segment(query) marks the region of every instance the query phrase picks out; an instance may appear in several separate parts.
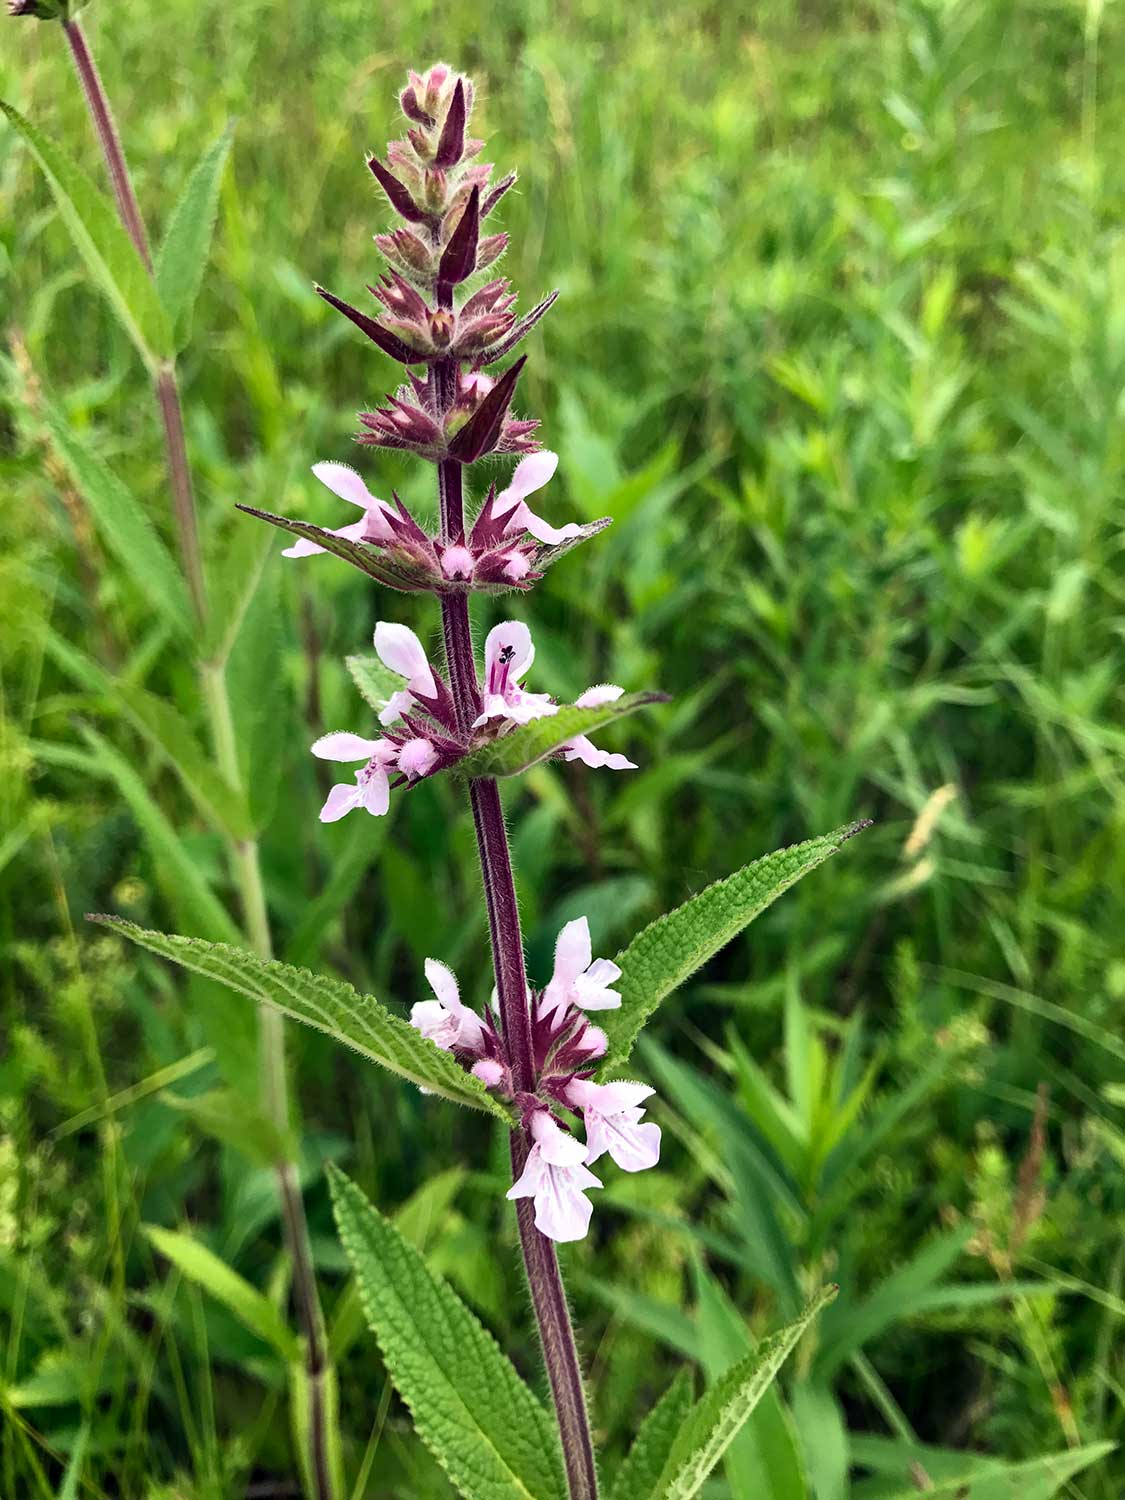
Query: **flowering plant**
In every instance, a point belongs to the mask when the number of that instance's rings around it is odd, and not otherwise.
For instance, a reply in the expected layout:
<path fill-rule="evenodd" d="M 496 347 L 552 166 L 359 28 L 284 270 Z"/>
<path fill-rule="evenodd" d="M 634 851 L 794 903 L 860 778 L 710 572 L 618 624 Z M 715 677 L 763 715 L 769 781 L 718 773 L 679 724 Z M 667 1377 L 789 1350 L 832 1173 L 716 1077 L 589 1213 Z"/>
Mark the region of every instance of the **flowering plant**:
<path fill-rule="evenodd" d="M 613 960 L 594 956 L 587 918 L 571 920 L 558 935 L 552 976 L 540 991 L 529 982 L 499 782 L 543 761 L 578 761 L 588 768 L 629 771 L 634 762 L 597 744 L 590 735 L 663 696 L 599 683 L 565 706 L 526 685 L 535 654 L 527 624 L 508 618 L 488 632 L 479 675 L 470 622 L 471 594 L 527 593 L 551 565 L 611 522 L 555 524 L 528 502 L 551 482 L 558 459 L 538 446 L 537 423 L 512 409 L 525 357 L 492 374 L 552 307 L 554 292 L 521 316 L 506 278 L 484 279 L 508 244 L 485 224 L 516 180 L 512 173 L 495 182 L 470 131 L 473 84 L 442 64 L 410 77 L 400 96 L 407 132 L 367 165 L 401 223 L 375 239 L 390 267 L 374 287 L 370 313 L 319 287 L 316 291 L 406 373 L 384 406 L 360 414 L 359 444 L 408 451 L 437 467 L 439 526 L 430 532 L 397 497 L 378 499 L 356 471 L 334 460 L 313 466 L 318 481 L 362 515 L 336 530 L 244 506 L 240 508 L 291 534 L 290 559 L 330 553 L 391 590 L 434 595 L 440 608 L 444 661 L 435 665 L 422 641 L 402 623 L 380 622 L 373 657 L 348 659 L 358 688 L 380 725 L 328 730 L 311 745 L 315 757 L 359 768 L 330 790 L 319 817 L 331 824 L 353 812 L 384 817 L 392 800 L 443 774 L 465 786 L 476 832 L 496 983 L 491 1007 L 474 1011 L 441 958 L 427 959 L 424 976 L 434 997 L 414 1003 L 409 1022 L 343 982 L 272 960 L 267 929 L 255 949 L 144 930 L 114 917 L 96 918 L 128 938 L 281 1014 L 316 1027 L 431 1094 L 489 1113 L 508 1130 L 516 1221 L 554 1409 L 552 1419 L 470 1310 L 340 1172 L 330 1174 L 337 1225 L 388 1369 L 426 1442 L 466 1497 L 594 1500 L 600 1487 L 581 1366 L 555 1246 L 587 1234 L 604 1157 L 628 1173 L 653 1167 L 661 1151 L 660 1124 L 646 1117 L 654 1090 L 624 1073 L 637 1035 L 663 999 L 786 889 L 836 851 L 858 824 L 761 858 L 650 924 Z M 833 1288 L 819 1288 L 801 1316 L 731 1368 L 698 1402 L 679 1379 L 646 1420 L 614 1485 L 615 1500 L 665 1500 L 696 1495 Z M 173 367 L 175 324 L 158 276 L 129 284 L 147 316 L 130 324 L 151 368 L 169 436 L 169 467 L 186 532 L 192 517 Z M 303 1432 L 305 1489 L 322 1500 L 339 1492 L 340 1455 L 331 1444 L 332 1394 L 323 1393 Z M 306 1323 L 310 1347 L 320 1324 L 309 1250 L 291 1165 L 279 1166 L 300 1293 L 315 1303 Z M 109 113 L 95 109 L 123 223 L 150 278 L 151 262 Z M 513 456 L 519 460 L 501 488 L 490 482 L 469 519 L 465 475 Z M 75 185 L 34 130 L 8 109 L 62 195 Z M 63 21 L 88 98 L 102 97 L 80 30 L 66 13 Z M 186 566 L 200 623 L 207 617 L 201 570 Z M 234 853 L 247 869 L 247 840 L 233 838 Z M 308 1378 L 325 1380 L 314 1349 Z"/>

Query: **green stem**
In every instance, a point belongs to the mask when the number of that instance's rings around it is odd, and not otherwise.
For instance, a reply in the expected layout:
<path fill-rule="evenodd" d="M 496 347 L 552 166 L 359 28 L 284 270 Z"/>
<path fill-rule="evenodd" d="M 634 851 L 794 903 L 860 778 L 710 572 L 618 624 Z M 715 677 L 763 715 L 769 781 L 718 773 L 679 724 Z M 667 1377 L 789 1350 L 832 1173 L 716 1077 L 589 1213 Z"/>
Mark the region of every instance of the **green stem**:
<path fill-rule="evenodd" d="M 275 1164 L 287 1245 L 293 1269 L 295 1299 L 304 1340 L 308 1399 L 307 1439 L 310 1452 L 302 1455 L 311 1500 L 334 1500 L 337 1492 L 332 1455 L 336 1450 L 328 1392 L 331 1376 L 302 1196 L 295 1167 L 286 1154 Z M 209 619 L 204 565 L 175 364 L 168 360 L 154 372 L 154 392 L 162 422 L 168 473 L 183 569 L 201 636 Z M 98 69 L 79 22 L 68 20 L 63 28 L 104 157 L 121 220 L 150 276 L 153 268 L 147 237 L 122 145 Z M 289 1105 L 282 1017 L 262 1007 L 258 1010 L 262 1109 L 283 1142 L 289 1135 Z M 255 952 L 270 958 L 272 945 L 257 840 L 229 840 L 231 866 L 240 897 L 245 931 Z M 217 765 L 233 789 L 241 788 L 242 780 L 224 663 L 200 662 L 202 686 Z"/>

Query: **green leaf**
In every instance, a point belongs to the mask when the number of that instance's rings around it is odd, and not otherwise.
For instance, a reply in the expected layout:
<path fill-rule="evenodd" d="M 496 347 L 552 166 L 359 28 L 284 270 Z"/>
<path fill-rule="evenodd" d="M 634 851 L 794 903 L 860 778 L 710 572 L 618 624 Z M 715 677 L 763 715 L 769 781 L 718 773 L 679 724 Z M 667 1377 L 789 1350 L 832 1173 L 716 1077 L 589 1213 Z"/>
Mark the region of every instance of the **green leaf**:
<path fill-rule="evenodd" d="M 152 1225 L 143 1225 L 142 1230 L 157 1250 L 187 1277 L 224 1305 L 247 1327 L 290 1363 L 299 1357 L 299 1342 L 274 1304 L 209 1249 L 188 1234 Z"/>
<path fill-rule="evenodd" d="M 238 941 L 238 928 L 210 887 L 199 866 L 151 795 L 138 768 L 93 729 L 81 725 L 81 732 L 86 743 L 85 770 L 111 779 L 129 807 L 151 850 L 163 888 L 178 915 L 201 931 L 227 941 Z"/>
<path fill-rule="evenodd" d="M 356 654 L 345 657 L 345 663 L 356 687 L 365 702 L 377 712 L 383 709 L 392 695 L 403 688 L 403 678 L 386 667 L 377 656 Z"/>
<path fill-rule="evenodd" d="M 231 945 L 148 930 L 113 916 L 93 915 L 89 919 L 115 931 L 147 949 L 325 1033 L 400 1076 L 450 1100 L 486 1111 L 511 1124 L 510 1116 L 502 1104 L 491 1096 L 479 1080 L 462 1070 L 453 1057 L 422 1036 L 411 1024 L 391 1013 L 373 997 L 361 995 L 346 982 L 272 960 Z"/>
<path fill-rule="evenodd" d="M 674 1442 L 686 1419 L 693 1400 L 690 1370 L 685 1367 L 680 1370 L 670 1387 L 644 1420 L 616 1478 L 609 1500 L 648 1500 L 670 1454 Z"/>
<path fill-rule="evenodd" d="M 758 1349 L 736 1364 L 706 1393 L 689 1414 L 652 1493 L 651 1500 L 688 1500 L 697 1493 L 772 1383 L 782 1365 L 816 1315 L 836 1295 L 837 1287 L 828 1287 L 810 1302 L 798 1319 L 761 1343 Z"/>
<path fill-rule="evenodd" d="M 0 100 L 0 109 L 25 141 L 43 172 L 62 218 L 93 280 L 99 286 L 146 363 L 151 367 L 173 355 L 171 327 L 153 281 L 112 206 L 68 155 L 8 104 Z"/>
<path fill-rule="evenodd" d="M 413 1415 L 416 1429 L 455 1485 L 470 1500 L 562 1500 L 565 1492 L 557 1434 L 545 1411 L 488 1332 L 454 1292 L 343 1174 L 330 1166 L 329 1178 L 339 1234 L 358 1279 L 364 1307 L 394 1384 Z"/>
<path fill-rule="evenodd" d="M 55 1500 L 78 1500 L 83 1467 L 91 1433 L 90 1423 L 86 1420 L 80 1428 L 72 1446 L 69 1459 Z"/>
<path fill-rule="evenodd" d="M 456 763 L 456 771 L 459 776 L 475 778 L 512 776 L 545 759 L 578 735 L 585 734 L 648 705 L 669 701 L 667 695 L 656 692 L 639 692 L 625 695 L 610 703 L 588 709 L 565 705 L 555 714 L 514 728 L 482 746 Z"/>
<path fill-rule="evenodd" d="M 1050 1500 L 1076 1475 L 1108 1455 L 1116 1446 L 1110 1442 L 1101 1442 L 1021 1462 L 998 1464 L 986 1470 L 976 1467 L 969 1456 L 965 1457 L 965 1470 L 945 1478 L 924 1491 L 925 1500 L 1027 1500 Z M 908 1482 L 886 1500 L 918 1500 L 918 1485 Z M 917 1461 L 924 1466 L 926 1460 L 920 1456 Z"/>
<path fill-rule="evenodd" d="M 792 1410 L 816 1500 L 845 1500 L 848 1494 L 849 1454 L 849 1437 L 843 1412 L 836 1396 L 829 1387 L 806 1380 L 798 1380 L 792 1390 Z"/>
<path fill-rule="evenodd" d="M 201 1131 L 223 1144 L 231 1146 L 259 1165 L 270 1165 L 289 1158 L 293 1147 L 274 1124 L 250 1106 L 245 1098 L 233 1089 L 220 1088 L 199 1095 L 185 1096 L 165 1091 L 160 1094 L 161 1103 L 189 1117 Z"/>
<path fill-rule="evenodd" d="M 910 1260 L 885 1278 L 861 1303 L 842 1299 L 825 1322 L 816 1360 L 817 1378 L 827 1383 L 848 1358 L 899 1320 L 925 1309 L 937 1284 L 959 1259 L 971 1234 L 971 1226 L 962 1226 L 949 1233 L 933 1238 Z"/>
<path fill-rule="evenodd" d="M 181 572 L 139 501 L 118 476 L 90 450 L 54 405 L 44 400 L 43 419 L 53 445 L 90 510 L 96 526 L 108 549 L 113 553 L 157 614 L 167 622 L 181 638 L 192 635 L 193 617 Z"/>
<path fill-rule="evenodd" d="M 197 163 L 172 213 L 156 261 L 155 273 L 158 292 L 173 329 L 175 347 L 180 350 L 188 341 L 192 312 L 208 257 L 217 211 L 219 190 L 232 139 L 233 127 L 229 125 Z"/>
<path fill-rule="evenodd" d="M 620 1010 L 602 1012 L 598 1019 L 610 1040 L 602 1071 L 620 1067 L 627 1059 L 639 1032 L 664 998 L 738 934 L 786 890 L 836 852 L 849 839 L 869 824 L 859 822 L 845 825 L 831 833 L 773 853 L 756 860 L 733 875 L 711 885 L 643 930 L 616 959 L 623 972 L 617 987 L 623 997 Z"/>
<path fill-rule="evenodd" d="M 110 688 L 111 698 L 124 708 L 130 720 L 171 765 L 202 814 L 215 829 L 236 842 L 253 837 L 254 830 L 244 796 L 227 782 L 200 746 L 190 725 L 172 705 L 135 685 L 117 681 Z"/>
<path fill-rule="evenodd" d="M 725 1472 L 732 1500 L 806 1500 L 807 1490 L 792 1427 L 776 1388 L 770 1388 L 733 1442 L 725 1458 Z M 716 1278 L 709 1273 L 696 1253 L 692 1256 L 697 1299 L 698 1353 L 710 1388 L 736 1363 L 757 1348 L 746 1323 Z"/>

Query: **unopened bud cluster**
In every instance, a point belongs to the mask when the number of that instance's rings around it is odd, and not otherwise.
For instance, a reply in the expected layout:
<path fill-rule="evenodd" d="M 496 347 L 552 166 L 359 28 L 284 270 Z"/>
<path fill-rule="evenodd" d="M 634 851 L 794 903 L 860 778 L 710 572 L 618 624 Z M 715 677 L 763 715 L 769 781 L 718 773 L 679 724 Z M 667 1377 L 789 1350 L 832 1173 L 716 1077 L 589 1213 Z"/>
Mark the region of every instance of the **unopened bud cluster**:
<path fill-rule="evenodd" d="M 485 219 L 516 180 L 512 174 L 491 186 L 492 166 L 478 161 L 483 144 L 469 135 L 473 84 L 439 64 L 423 76 L 412 73 L 399 99 L 409 127 L 369 169 L 403 224 L 374 238 L 391 267 L 370 286 L 371 310 L 361 310 L 319 286 L 317 292 L 407 372 L 405 382 L 376 409 L 359 414 L 358 444 L 410 451 L 441 467 L 442 522 L 436 533 L 419 523 L 398 497 L 378 499 L 355 470 L 336 461 L 316 464 L 312 472 L 333 494 L 359 508 L 360 519 L 336 530 L 255 510 L 251 512 L 297 536 L 286 557 L 333 553 L 390 588 L 447 595 L 529 588 L 555 559 L 608 524 L 607 520 L 556 527 L 530 506 L 529 498 L 549 484 L 559 461 L 534 439 L 537 421 L 512 414 L 512 401 L 524 359 L 493 375 L 487 369 L 512 351 L 552 305 L 554 293 L 520 318 L 507 279 L 481 279 L 507 246 L 507 235 L 484 233 Z M 601 1185 L 588 1166 L 606 1152 L 628 1172 L 654 1165 L 661 1134 L 640 1105 L 653 1091 L 639 1082 L 596 1083 L 593 1072 L 607 1045 L 605 1034 L 586 1020 L 586 1011 L 620 1006 L 616 965 L 592 958 L 586 918 L 579 918 L 560 933 L 553 978 L 542 993 L 527 993 L 530 1057 L 510 1058 L 506 1026 L 463 1005 L 453 973 L 433 959 L 425 965 L 436 999 L 415 1005 L 411 1019 L 420 1031 L 511 1105 L 531 1144 L 509 1198 L 532 1197 L 539 1231 L 557 1240 L 585 1235 L 592 1209 L 585 1190 Z M 332 786 L 320 812 L 322 822 L 333 823 L 356 810 L 383 817 L 393 793 L 450 768 L 522 725 L 560 713 L 558 701 L 524 685 L 535 654 L 528 626 L 514 619 L 497 624 L 486 637 L 482 673 L 471 659 L 466 616 L 459 692 L 431 665 L 421 640 L 404 625 L 381 622 L 374 633 L 375 653 L 398 684 L 382 699 L 373 691 L 381 731 L 370 736 L 345 729 L 324 734 L 311 748 L 319 759 L 356 766 L 352 779 Z M 483 458 L 521 456 L 506 486 L 489 485 L 470 523 L 463 519 L 462 471 Z M 636 768 L 625 756 L 600 749 L 585 734 L 573 733 L 548 753 L 560 759 L 620 771 Z M 598 709 L 619 699 L 622 688 L 600 683 L 580 695 L 574 707 Z M 458 498 L 455 509 L 445 503 L 451 482 Z M 443 612 L 468 601 L 442 598 Z M 570 1121 L 584 1122 L 585 1142 Z"/>

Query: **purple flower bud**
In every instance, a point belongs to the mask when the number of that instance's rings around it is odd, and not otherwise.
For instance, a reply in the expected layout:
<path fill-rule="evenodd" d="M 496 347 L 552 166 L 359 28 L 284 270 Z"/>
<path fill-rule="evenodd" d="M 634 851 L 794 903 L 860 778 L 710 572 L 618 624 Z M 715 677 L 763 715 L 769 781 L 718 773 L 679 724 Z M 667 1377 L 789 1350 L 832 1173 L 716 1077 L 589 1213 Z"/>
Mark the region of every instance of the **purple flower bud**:
<path fill-rule="evenodd" d="M 428 128 L 432 128 L 436 123 L 433 117 L 425 112 L 418 102 L 417 94 L 411 85 L 400 92 L 399 100 L 403 113 L 410 119 Z"/>
<path fill-rule="evenodd" d="M 461 160 L 465 144 L 466 101 L 463 80 L 458 78 L 444 123 L 434 159 L 435 165 L 440 168 L 450 168 Z"/>
<path fill-rule="evenodd" d="M 468 278 L 476 268 L 477 260 L 479 221 L 479 190 L 474 187 L 459 221 L 444 250 L 438 268 L 439 293 L 442 287 L 448 289 Z"/>
<path fill-rule="evenodd" d="M 433 254 L 429 246 L 411 231 L 401 227 L 391 233 L 374 235 L 374 242 L 386 258 L 406 272 L 431 276 L 433 271 Z"/>
<path fill-rule="evenodd" d="M 513 172 L 506 175 L 484 198 L 481 205 L 481 219 L 487 218 L 503 197 L 517 181 L 517 174 Z"/>
<path fill-rule="evenodd" d="M 526 359 L 525 355 L 506 371 L 484 398 L 473 414 L 448 445 L 448 456 L 464 464 L 471 463 L 497 447 L 514 389 Z"/>
<path fill-rule="evenodd" d="M 319 286 L 315 287 L 317 294 L 342 313 L 383 351 L 403 364 L 421 363 L 422 354 L 416 349 L 412 348 L 376 321 Z"/>
<path fill-rule="evenodd" d="M 496 261 L 505 251 L 509 242 L 509 237 L 507 233 L 503 233 L 488 237 L 480 241 L 476 259 L 476 269 L 481 270 L 485 269 Z"/>
<path fill-rule="evenodd" d="M 401 216 L 411 222 L 427 222 L 431 216 L 416 204 L 408 190 L 375 156 L 368 158 L 367 164 L 392 205 Z"/>
<path fill-rule="evenodd" d="M 557 289 L 528 313 L 516 321 L 509 332 L 490 348 L 482 358 L 480 363 L 491 363 L 507 354 L 528 334 L 553 305 L 559 295 Z"/>
<path fill-rule="evenodd" d="M 456 316 L 451 310 L 439 309 L 430 313 L 428 322 L 429 332 L 435 349 L 444 350 L 448 348 L 457 324 Z"/>

